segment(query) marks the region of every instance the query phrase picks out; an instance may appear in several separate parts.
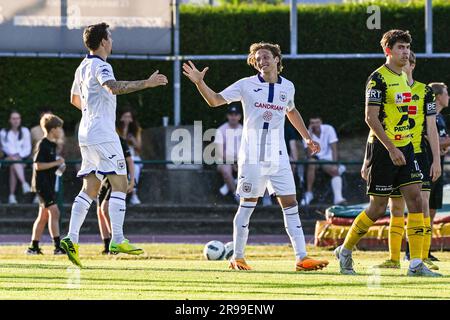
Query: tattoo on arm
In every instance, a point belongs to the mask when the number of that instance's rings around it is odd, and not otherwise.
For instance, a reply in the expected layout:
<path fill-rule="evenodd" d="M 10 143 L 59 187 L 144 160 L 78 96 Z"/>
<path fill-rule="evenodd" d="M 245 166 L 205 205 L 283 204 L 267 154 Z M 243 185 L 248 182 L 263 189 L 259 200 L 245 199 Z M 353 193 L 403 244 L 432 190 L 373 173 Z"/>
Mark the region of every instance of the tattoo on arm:
<path fill-rule="evenodd" d="M 104 83 L 103 86 L 107 87 L 112 94 L 117 95 L 125 94 L 145 89 L 147 88 L 146 81 L 147 80 L 131 81 L 121 81 L 109 80 Z"/>

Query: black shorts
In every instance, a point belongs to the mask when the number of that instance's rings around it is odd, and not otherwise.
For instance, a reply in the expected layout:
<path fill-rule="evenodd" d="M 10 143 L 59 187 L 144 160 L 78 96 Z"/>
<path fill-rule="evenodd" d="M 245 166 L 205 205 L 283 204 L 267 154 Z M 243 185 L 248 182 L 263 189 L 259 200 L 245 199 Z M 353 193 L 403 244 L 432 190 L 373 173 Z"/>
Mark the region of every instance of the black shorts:
<path fill-rule="evenodd" d="M 368 195 L 382 196 L 390 196 L 393 190 L 402 186 L 412 184 L 421 183 L 421 173 L 414 155 L 414 151 L 412 143 L 409 144 L 403 147 L 398 147 L 404 155 L 407 164 L 403 166 L 395 166 L 392 161 L 386 148 L 379 141 L 375 141 L 372 143 L 368 143 L 367 151 L 368 167 L 367 192 Z"/>
<path fill-rule="evenodd" d="M 112 189 L 111 185 L 108 179 L 106 178 L 105 177 L 102 181 L 100 189 L 97 197 L 98 201 L 97 200 L 98 205 L 102 205 L 101 204 L 104 200 L 109 201 L 111 195 Z"/>
<path fill-rule="evenodd" d="M 435 182 L 431 184 L 431 189 L 429 203 L 429 208 L 432 209 L 440 209 L 442 208 L 443 200 L 443 185 L 444 187 L 443 179 L 443 175 L 441 175 Z M 441 157 L 441 167 L 443 170 L 444 166 L 444 157 Z"/>
<path fill-rule="evenodd" d="M 42 207 L 47 208 L 57 203 L 56 200 L 56 194 L 54 190 L 50 188 L 41 188 L 43 189 L 38 189 L 36 192 L 38 196 L 39 200 L 40 206 L 44 206 Z"/>
<path fill-rule="evenodd" d="M 424 191 L 431 191 L 431 187 L 430 166 L 431 160 L 429 156 L 427 151 L 423 151 L 425 152 L 417 153 L 415 155 L 415 160 L 417 161 L 420 171 L 422 175 L 422 186 L 421 190 Z M 391 193 L 390 197 L 396 198 L 398 197 L 402 197 L 401 193 L 399 188 L 397 188 Z"/>

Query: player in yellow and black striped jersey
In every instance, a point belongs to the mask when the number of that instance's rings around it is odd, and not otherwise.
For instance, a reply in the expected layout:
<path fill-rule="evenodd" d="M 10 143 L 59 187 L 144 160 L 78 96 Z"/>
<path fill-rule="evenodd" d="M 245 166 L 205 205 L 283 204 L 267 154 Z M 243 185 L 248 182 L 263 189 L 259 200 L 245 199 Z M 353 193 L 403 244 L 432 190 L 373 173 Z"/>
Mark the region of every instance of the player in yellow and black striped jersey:
<path fill-rule="evenodd" d="M 408 111 L 411 136 L 416 160 L 422 175 L 422 207 L 424 215 L 424 242 L 422 248 L 422 258 L 429 268 L 435 270 L 440 269 L 428 258 L 428 254 L 431 242 L 431 226 L 429 204 L 431 185 L 431 181 L 436 181 L 439 177 L 441 173 L 441 167 L 439 159 L 439 143 L 436 122 L 436 106 L 432 89 L 426 85 L 413 79 L 413 71 L 416 65 L 416 60 L 415 55 L 411 50 L 408 64 L 403 67 L 403 71 L 407 74 L 409 84 L 411 84 L 412 96 Z M 398 188 L 391 193 L 389 205 L 391 214 L 389 233 L 389 248 L 390 258 L 379 265 L 380 268 L 400 268 L 400 253 L 404 230 L 404 215 L 405 203 Z M 408 244 L 406 249 L 408 257 Z"/>
<path fill-rule="evenodd" d="M 435 277 L 440 275 L 429 270 L 422 261 L 422 255 L 424 220 L 422 209 L 421 190 L 421 174 L 414 157 L 414 151 L 411 136 L 408 111 L 412 96 L 406 75 L 402 69 L 409 61 L 411 37 L 408 31 L 398 30 L 390 30 L 384 34 L 380 42 L 386 57 L 386 63 L 373 72 L 367 81 L 366 88 L 365 119 L 370 129 L 370 139 L 367 150 L 368 168 L 368 193 L 370 197 L 370 205 L 356 217 L 342 245 L 335 249 L 335 255 L 339 259 L 340 273 L 349 275 L 356 274 L 353 268 L 352 250 L 377 219 L 385 215 L 389 196 L 394 188 L 399 187 L 408 208 L 407 232 L 409 240 L 411 260 L 407 276 L 426 276 Z"/>

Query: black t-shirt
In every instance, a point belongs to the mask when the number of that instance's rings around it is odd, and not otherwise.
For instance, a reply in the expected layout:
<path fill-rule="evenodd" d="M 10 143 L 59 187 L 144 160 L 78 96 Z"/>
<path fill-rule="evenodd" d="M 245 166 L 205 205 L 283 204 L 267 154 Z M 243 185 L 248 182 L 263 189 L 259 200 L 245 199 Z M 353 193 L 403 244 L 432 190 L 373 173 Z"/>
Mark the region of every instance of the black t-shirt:
<path fill-rule="evenodd" d="M 55 173 L 58 167 L 56 166 L 46 170 L 42 170 L 38 171 L 33 168 L 33 174 L 32 185 L 33 191 L 36 191 L 48 188 L 50 188 L 50 190 L 54 190 L 56 178 Z M 52 142 L 45 137 L 38 142 L 37 146 L 37 150 L 34 157 L 33 162 L 36 163 L 47 163 L 51 162 L 56 161 L 56 143 Z"/>

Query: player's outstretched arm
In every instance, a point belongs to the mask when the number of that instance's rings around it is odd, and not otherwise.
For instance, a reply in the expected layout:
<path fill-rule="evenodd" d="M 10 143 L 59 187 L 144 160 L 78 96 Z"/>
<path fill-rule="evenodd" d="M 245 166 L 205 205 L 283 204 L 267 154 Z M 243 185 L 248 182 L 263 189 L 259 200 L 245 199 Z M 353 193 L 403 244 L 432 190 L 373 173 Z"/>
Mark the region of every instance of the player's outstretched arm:
<path fill-rule="evenodd" d="M 217 93 L 207 86 L 204 81 L 204 77 L 209 68 L 205 67 L 202 71 L 199 71 L 192 62 L 193 61 L 188 61 L 188 63 L 183 63 L 183 74 L 191 80 L 196 86 L 198 90 L 210 107 L 217 107 L 227 103 L 225 99 L 221 95 Z"/>
<path fill-rule="evenodd" d="M 129 81 L 124 81 L 108 80 L 102 85 L 113 94 L 118 95 L 130 93 L 137 91 L 143 90 L 149 88 L 166 85 L 168 82 L 166 75 L 159 74 L 159 70 L 156 70 L 147 80 Z"/>
<path fill-rule="evenodd" d="M 320 144 L 312 140 L 310 135 L 306 127 L 303 119 L 299 112 L 295 107 L 294 109 L 286 113 L 289 120 L 294 127 L 299 133 L 305 141 L 308 147 L 311 151 L 311 155 L 313 155 L 319 152 L 320 152 Z"/>

